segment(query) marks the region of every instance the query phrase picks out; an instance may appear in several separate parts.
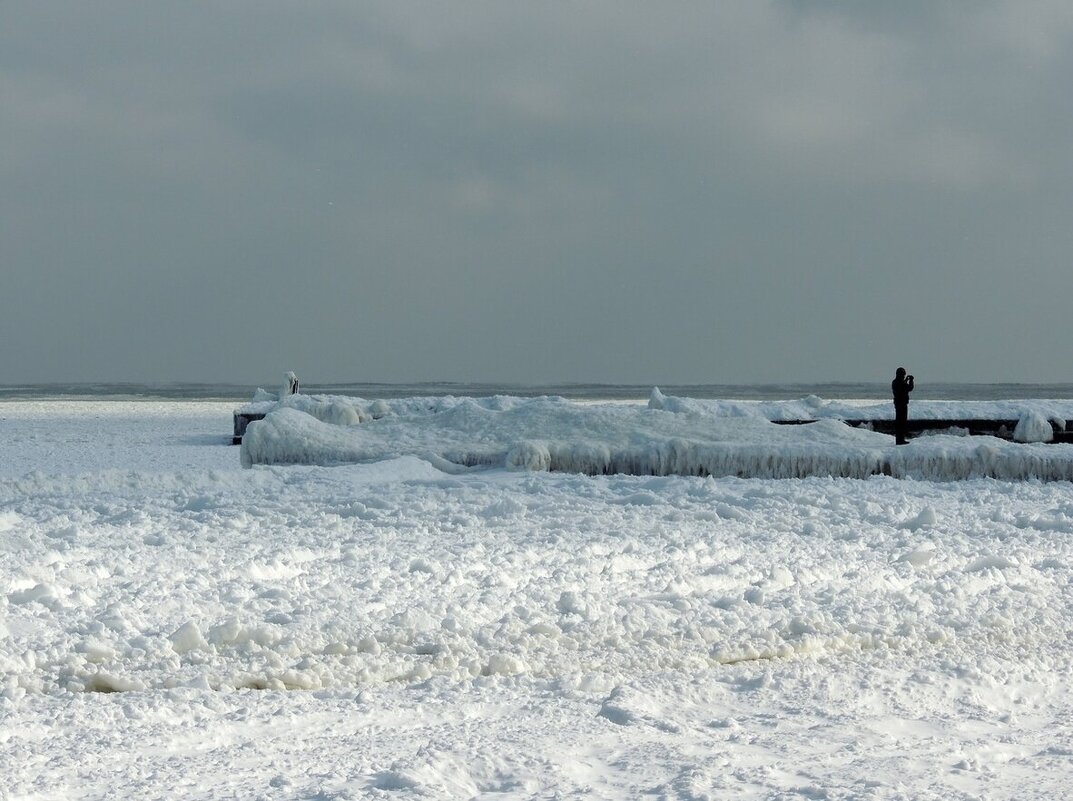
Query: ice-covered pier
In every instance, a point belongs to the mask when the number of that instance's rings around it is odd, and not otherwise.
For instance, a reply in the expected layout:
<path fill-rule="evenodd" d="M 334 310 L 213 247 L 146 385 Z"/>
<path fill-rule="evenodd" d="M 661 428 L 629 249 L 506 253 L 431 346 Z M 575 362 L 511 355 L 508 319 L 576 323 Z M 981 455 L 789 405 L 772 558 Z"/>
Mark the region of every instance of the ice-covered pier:
<path fill-rule="evenodd" d="M 300 387 L 299 380 L 294 372 L 288 371 L 284 376 L 282 385 L 279 394 L 274 394 L 258 388 L 252 401 L 248 404 L 234 411 L 233 416 L 233 431 L 232 444 L 237 445 L 241 444 L 243 436 L 250 422 L 264 419 L 268 411 L 276 407 L 280 401 L 288 398 L 298 393 Z"/>
<path fill-rule="evenodd" d="M 232 445 L 240 445 L 249 423 L 264 419 L 266 412 L 255 412 L 235 410 L 233 414 L 233 428 Z"/>
<path fill-rule="evenodd" d="M 963 417 L 958 418 L 912 419 L 907 422 L 907 431 L 910 436 L 928 435 L 936 433 L 953 432 L 968 436 L 990 436 L 1006 440 L 1016 440 L 1015 434 L 1021 418 L 996 419 Z M 841 421 L 852 427 L 862 427 L 884 434 L 895 435 L 895 423 L 894 419 L 849 418 Z M 1066 420 L 1047 420 L 1051 428 L 1051 437 L 1041 441 L 1057 443 L 1073 443 L 1073 430 L 1066 429 Z M 815 418 L 801 420 L 774 420 L 775 424 L 788 425 L 802 425 L 816 422 Z"/>
<path fill-rule="evenodd" d="M 911 437 L 942 432 L 955 432 L 971 436 L 991 436 L 1006 440 L 1012 440 L 1020 420 L 1011 418 L 996 419 L 980 418 L 938 418 L 934 419 L 913 419 L 908 421 L 907 430 Z M 264 419 L 266 412 L 241 411 L 236 409 L 233 416 L 233 429 L 232 444 L 240 445 L 248 425 L 252 422 Z M 893 419 L 850 418 L 842 420 L 848 426 L 867 429 L 893 436 L 895 432 Z M 1058 443 L 1073 443 L 1073 429 L 1066 429 L 1065 421 L 1049 420 L 1053 436 L 1042 441 Z M 816 422 L 815 419 L 772 420 L 777 425 L 803 425 Z"/>
<path fill-rule="evenodd" d="M 481 398 L 433 397 L 370 401 L 339 396 L 293 396 L 274 401 L 262 399 L 235 412 L 251 416 L 242 437 L 242 465 L 275 464 L 329 465 L 418 456 L 447 473 L 485 467 L 600 474 L 723 476 L 778 478 L 829 476 L 864 478 L 877 475 L 938 480 L 975 478 L 1073 480 L 1073 444 L 1052 441 L 1066 436 L 1066 420 L 1073 418 L 1073 401 L 1030 401 L 974 403 L 940 402 L 918 404 L 915 428 L 919 437 L 900 448 L 883 429 L 891 425 L 889 405 L 827 401 L 817 398 L 771 403 L 706 401 L 665 396 L 654 390 L 648 404 L 578 403 L 555 397 L 523 398 L 504 396 Z"/>

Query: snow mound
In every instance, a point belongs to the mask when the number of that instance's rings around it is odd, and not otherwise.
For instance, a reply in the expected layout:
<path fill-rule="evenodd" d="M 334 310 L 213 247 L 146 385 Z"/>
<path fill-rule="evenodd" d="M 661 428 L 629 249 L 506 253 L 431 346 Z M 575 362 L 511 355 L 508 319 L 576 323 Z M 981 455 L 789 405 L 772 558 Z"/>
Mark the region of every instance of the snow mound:
<path fill-rule="evenodd" d="M 1054 437 L 1052 425 L 1048 419 L 1038 412 L 1032 411 L 1026 411 L 1020 416 L 1013 435 L 1014 440 L 1021 443 L 1051 442 Z"/>

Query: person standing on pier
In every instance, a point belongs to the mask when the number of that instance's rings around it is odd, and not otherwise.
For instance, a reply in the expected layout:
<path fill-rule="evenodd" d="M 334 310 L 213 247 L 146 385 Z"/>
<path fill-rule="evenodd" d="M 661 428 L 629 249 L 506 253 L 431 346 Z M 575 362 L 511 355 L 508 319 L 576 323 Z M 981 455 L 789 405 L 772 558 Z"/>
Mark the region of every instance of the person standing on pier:
<path fill-rule="evenodd" d="M 907 444 L 907 425 L 909 394 L 914 388 L 914 376 L 907 374 L 905 368 L 899 367 L 891 384 L 895 409 L 895 433 L 897 445 Z"/>

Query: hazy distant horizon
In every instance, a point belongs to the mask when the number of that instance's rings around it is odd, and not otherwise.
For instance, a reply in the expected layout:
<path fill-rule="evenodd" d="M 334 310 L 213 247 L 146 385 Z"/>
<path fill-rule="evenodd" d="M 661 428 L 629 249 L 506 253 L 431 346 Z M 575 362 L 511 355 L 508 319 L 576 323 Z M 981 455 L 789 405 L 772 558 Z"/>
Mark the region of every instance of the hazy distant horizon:
<path fill-rule="evenodd" d="M 612 400 L 617 399 L 646 399 L 655 385 L 666 394 L 697 398 L 775 400 L 791 400 L 809 395 L 830 398 L 883 399 L 890 395 L 889 382 L 846 382 L 747 384 L 623 384 L 568 382 L 533 384 L 473 382 L 323 382 L 301 385 L 303 393 L 349 395 L 372 399 L 432 395 L 484 396 L 499 394 L 527 396 L 556 395 L 574 399 Z M 50 382 L 34 384 L 0 384 L 0 401 L 59 398 L 106 398 L 247 401 L 258 386 L 275 392 L 279 385 L 269 382 L 254 384 L 176 382 L 139 383 L 134 382 Z M 1059 399 L 1073 398 L 1073 383 L 924 383 L 914 393 L 914 399 L 985 400 L 1040 398 Z"/>

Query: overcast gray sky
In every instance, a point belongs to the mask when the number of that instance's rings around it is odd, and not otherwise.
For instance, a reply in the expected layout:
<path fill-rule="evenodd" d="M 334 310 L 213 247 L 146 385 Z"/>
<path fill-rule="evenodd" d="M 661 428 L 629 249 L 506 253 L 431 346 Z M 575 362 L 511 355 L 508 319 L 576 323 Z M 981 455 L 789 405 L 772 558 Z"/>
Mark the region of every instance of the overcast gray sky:
<path fill-rule="evenodd" d="M 1073 6 L 1068 0 L 652 3 L 612 2 L 304 2 L 149 3 L 13 2 L 0 5 L 0 381 L 274 381 L 288 368 L 309 382 L 447 380 L 666 383 L 885 380 L 902 363 L 922 381 L 1073 381 Z"/>

